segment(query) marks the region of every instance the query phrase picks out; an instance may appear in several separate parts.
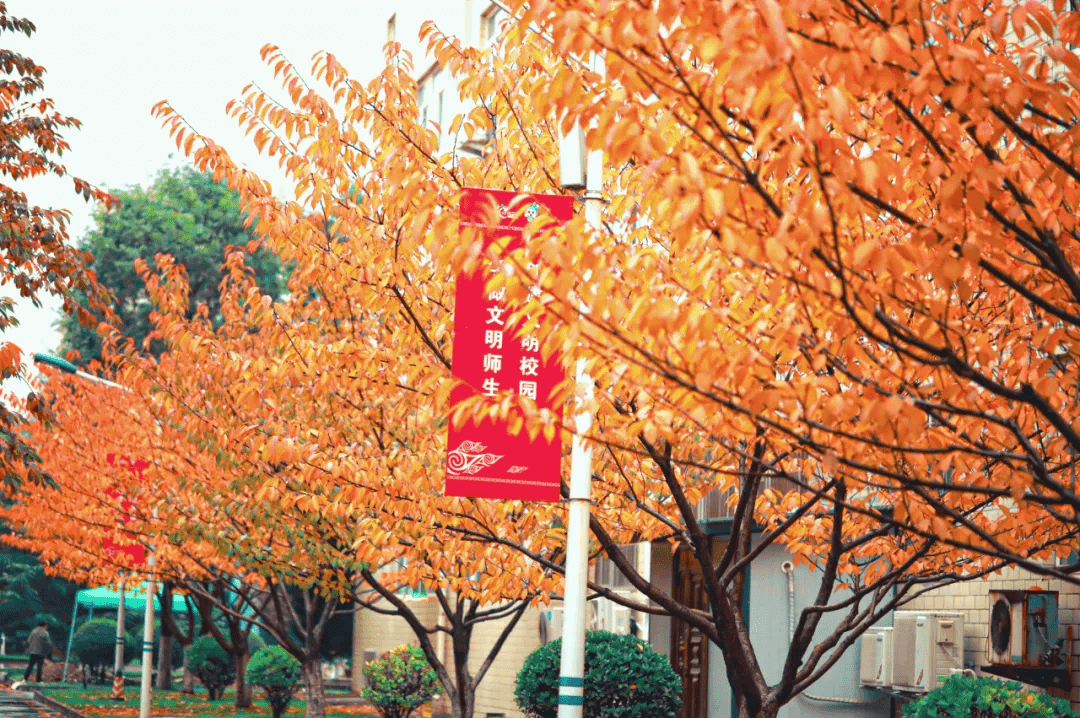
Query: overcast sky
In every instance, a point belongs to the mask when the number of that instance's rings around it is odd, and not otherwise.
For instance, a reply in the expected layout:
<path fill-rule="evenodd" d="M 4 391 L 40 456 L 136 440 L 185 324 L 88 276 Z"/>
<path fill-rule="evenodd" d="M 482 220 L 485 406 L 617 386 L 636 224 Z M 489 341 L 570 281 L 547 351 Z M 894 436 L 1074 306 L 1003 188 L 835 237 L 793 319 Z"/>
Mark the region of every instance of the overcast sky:
<path fill-rule="evenodd" d="M 69 135 L 72 151 L 63 158 L 71 173 L 112 190 L 146 184 L 160 168 L 185 162 L 149 110 L 154 103 L 167 98 L 197 130 L 225 146 L 234 157 L 272 181 L 275 165 L 261 161 L 223 109 L 252 80 L 270 90 L 276 86 L 259 58 L 259 48 L 268 41 L 279 45 L 296 67 L 307 71 L 315 51 L 332 51 L 353 75 L 365 80 L 380 70 L 389 12 L 400 7 L 409 14 L 438 13 L 446 4 L 437 0 L 306 0 L 302 3 L 279 0 L 192 0 L 170 3 L 153 0 L 8 0 L 8 13 L 34 21 L 38 31 L 30 38 L 5 32 L 0 38 L 1 46 L 25 54 L 47 69 L 45 95 L 54 99 L 60 111 L 83 121 L 82 129 Z M 48 301 L 42 310 L 23 303 L 16 312 L 22 326 L 4 335 L 28 353 L 55 350 L 59 340 L 55 327 L 58 303 Z M 74 211 L 72 237 L 79 238 L 89 226 L 91 210 L 72 190 L 70 182 L 37 181 L 25 186 L 32 202 L 44 206 L 64 207 Z"/>

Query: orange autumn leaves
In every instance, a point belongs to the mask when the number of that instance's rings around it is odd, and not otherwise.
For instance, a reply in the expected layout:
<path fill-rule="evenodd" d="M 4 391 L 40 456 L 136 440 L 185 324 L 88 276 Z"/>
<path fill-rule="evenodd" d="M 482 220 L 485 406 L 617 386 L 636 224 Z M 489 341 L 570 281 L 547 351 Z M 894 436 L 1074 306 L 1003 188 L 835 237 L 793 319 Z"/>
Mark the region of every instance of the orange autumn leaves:
<path fill-rule="evenodd" d="M 728 471 L 759 435 L 767 437 L 775 475 L 813 489 L 824 475 L 851 481 L 856 510 L 897 506 L 908 529 L 1000 555 L 1045 556 L 1046 542 L 1073 539 L 1075 422 L 1075 233 L 1077 92 L 1067 60 L 1078 17 L 1062 5 L 903 2 L 853 7 L 833 2 L 641 4 L 567 0 L 514 6 L 578 57 L 601 51 L 606 59 L 606 81 L 593 77 L 594 102 L 584 102 L 565 69 L 557 67 L 546 111 L 589 125 L 590 146 L 605 148 L 614 167 L 631 162 L 636 179 L 626 196 L 612 191 L 614 217 L 639 221 L 619 242 L 604 234 L 546 246 L 561 267 L 574 266 L 589 314 L 576 317 L 580 333 L 595 336 L 593 372 L 615 406 L 648 386 L 648 408 L 611 418 L 615 423 L 669 437 L 702 436 L 729 447 Z M 550 291 L 572 311 L 571 293 L 552 283 Z M 763 507 L 773 518 L 784 515 L 768 498 Z M 691 450 L 682 457 L 687 468 L 702 461 Z M 623 385 L 608 379 L 616 367 Z"/>
<path fill-rule="evenodd" d="M 413 70 L 404 57 L 365 86 L 349 77 L 333 55 L 316 56 L 311 84 L 272 46 L 263 51 L 288 99 L 251 87 L 228 109 L 260 149 L 278 159 L 296 185 L 284 201 L 164 103 L 155 110 L 193 162 L 236 188 L 264 243 L 294 267 L 288 299 L 263 298 L 234 258 L 221 327 L 183 313 L 181 274 L 167 263 L 147 273 L 169 354 L 158 365 L 124 352 L 116 378 L 131 386 L 163 433 L 145 437 L 172 506 L 160 533 L 346 592 L 350 567 L 410 558 L 402 582 L 443 586 L 489 600 L 558 589 L 532 559 L 556 556 L 564 540 L 560 508 L 441 498 L 454 270 L 475 259 L 476 245 L 457 233 L 454 209 L 461 186 L 557 192 L 558 130 L 580 122 L 606 157 L 604 227 L 593 232 L 578 218 L 562 233 L 539 233 L 496 284 L 521 300 L 551 349 L 585 359 L 598 391 L 596 517 L 618 542 L 677 538 L 686 519 L 645 445 L 669 444 L 679 487 L 691 504 L 719 490 L 735 503 L 755 446 L 762 445 L 770 483 L 753 501 L 760 525 L 776 528 L 835 478 L 848 484 L 845 535 L 857 538 L 883 523 L 944 544 L 911 569 L 929 574 L 992 555 L 1042 558 L 1061 539 L 1071 548 L 1076 497 L 1073 484 L 1076 310 L 1076 91 L 1069 47 L 1078 30 L 1076 14 L 1061 7 L 916 0 L 854 7 L 838 2 L 693 3 L 556 0 L 513 5 L 524 18 L 494 50 L 470 50 L 426 27 L 432 50 L 474 109 L 449 125 L 460 139 L 494 133 L 483 158 L 441 152 L 438 133 L 419 121 Z M 817 561 L 833 535 L 828 501 L 784 529 L 787 544 L 799 560 Z M 913 544 L 882 536 L 853 546 L 845 570 L 874 577 L 914 555 Z M 125 421 L 99 422 L 118 450 L 130 443 Z M 81 431 L 87 417 L 55 402 L 69 432 Z M 606 72 L 586 71 L 576 59 L 602 53 Z M 527 26 L 530 21 L 552 36 L 556 53 Z"/>

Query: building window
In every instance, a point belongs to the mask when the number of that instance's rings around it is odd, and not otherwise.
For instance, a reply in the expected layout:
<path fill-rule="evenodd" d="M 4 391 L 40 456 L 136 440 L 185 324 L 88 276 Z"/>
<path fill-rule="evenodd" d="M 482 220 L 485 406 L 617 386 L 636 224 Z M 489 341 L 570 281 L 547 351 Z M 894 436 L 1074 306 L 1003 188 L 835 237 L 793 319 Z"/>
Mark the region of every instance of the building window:
<path fill-rule="evenodd" d="M 481 44 L 488 44 L 499 34 L 501 22 L 507 17 L 507 13 L 499 6 L 493 4 L 482 14 L 480 27 L 481 33 Z"/>
<path fill-rule="evenodd" d="M 444 91 L 439 91 L 438 95 L 437 114 L 437 121 L 439 126 L 440 132 L 443 131 L 444 95 Z"/>
<path fill-rule="evenodd" d="M 596 582 L 603 586 L 614 589 L 630 588 L 630 582 L 618 569 L 613 561 L 605 556 L 597 558 L 595 564 L 595 572 Z M 638 543 L 619 547 L 622 554 L 631 565 L 637 568 L 638 564 Z"/>
<path fill-rule="evenodd" d="M 432 102 L 438 103 L 434 109 L 441 116 L 441 109 L 442 92 L 435 97 L 440 69 L 436 62 L 418 79 L 418 86 L 417 103 L 419 111 L 421 124 L 426 124 L 429 118 L 433 115 L 432 109 Z"/>

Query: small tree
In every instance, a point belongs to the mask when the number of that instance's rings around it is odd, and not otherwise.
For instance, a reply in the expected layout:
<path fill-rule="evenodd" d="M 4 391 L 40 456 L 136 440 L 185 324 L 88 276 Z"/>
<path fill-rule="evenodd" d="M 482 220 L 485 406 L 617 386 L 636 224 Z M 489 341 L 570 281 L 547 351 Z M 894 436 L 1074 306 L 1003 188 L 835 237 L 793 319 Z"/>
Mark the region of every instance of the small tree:
<path fill-rule="evenodd" d="M 212 636 L 204 635 L 195 640 L 188 650 L 189 667 L 192 672 L 207 689 L 209 700 L 213 701 L 221 697 L 225 687 L 231 684 L 236 678 L 235 667 L 231 658 Z"/>
<path fill-rule="evenodd" d="M 105 683 L 107 671 L 115 665 L 116 625 L 115 620 L 101 618 L 88 621 L 77 630 L 72 640 L 72 652 L 84 666 L 84 680 L 88 672 L 98 683 Z M 130 633 L 125 632 L 125 638 L 123 659 L 126 663 L 134 658 L 137 646 L 136 638 Z"/>
<path fill-rule="evenodd" d="M 903 706 L 903 718 L 1078 718 L 1077 713 L 1072 711 L 1067 700 L 1054 698 L 1048 695 L 1025 690 L 1021 684 L 1016 682 L 1007 683 L 993 678 L 952 675 L 943 685 L 910 704 Z"/>
<path fill-rule="evenodd" d="M 603 631 L 586 633 L 583 718 L 674 718 L 681 703 L 682 683 L 666 658 L 639 639 L 628 635 L 618 635 Z M 517 678 L 515 689 L 516 703 L 528 718 L 555 718 L 558 712 L 559 672 L 561 640 L 555 640 L 541 647 L 528 656 Z"/>
<path fill-rule="evenodd" d="M 249 682 L 266 690 L 274 718 L 281 718 L 299 687 L 302 676 L 302 666 L 297 659 L 280 646 L 276 645 L 264 648 L 256 652 L 249 663 L 247 676 Z"/>
<path fill-rule="evenodd" d="M 366 664 L 362 670 L 368 685 L 362 693 L 384 718 L 408 718 L 414 710 L 443 692 L 435 671 L 430 667 L 421 649 L 410 645 L 402 645 Z"/>

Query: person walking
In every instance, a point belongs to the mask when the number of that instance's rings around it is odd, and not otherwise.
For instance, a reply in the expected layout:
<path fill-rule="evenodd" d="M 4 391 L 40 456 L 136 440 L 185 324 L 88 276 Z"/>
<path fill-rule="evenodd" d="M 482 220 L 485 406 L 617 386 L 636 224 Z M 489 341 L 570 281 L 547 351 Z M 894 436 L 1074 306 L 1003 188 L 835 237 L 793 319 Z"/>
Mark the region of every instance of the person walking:
<path fill-rule="evenodd" d="M 36 664 L 36 682 L 41 683 L 45 657 L 51 655 L 53 651 L 53 646 L 47 630 L 47 625 L 46 621 L 41 621 L 37 627 L 32 631 L 28 639 L 27 648 L 29 656 L 29 661 L 23 680 L 27 682 Z"/>

